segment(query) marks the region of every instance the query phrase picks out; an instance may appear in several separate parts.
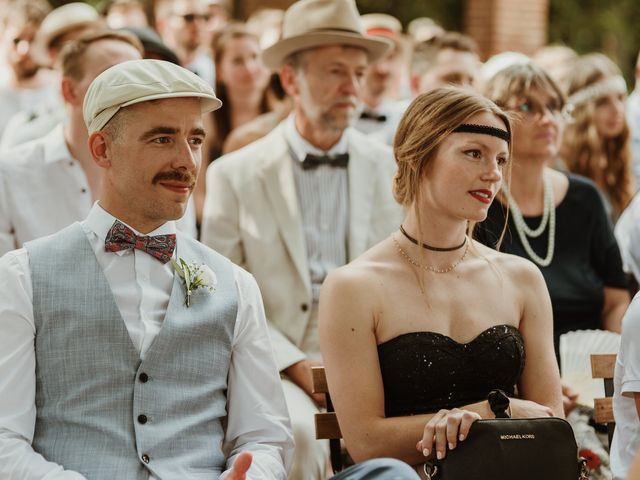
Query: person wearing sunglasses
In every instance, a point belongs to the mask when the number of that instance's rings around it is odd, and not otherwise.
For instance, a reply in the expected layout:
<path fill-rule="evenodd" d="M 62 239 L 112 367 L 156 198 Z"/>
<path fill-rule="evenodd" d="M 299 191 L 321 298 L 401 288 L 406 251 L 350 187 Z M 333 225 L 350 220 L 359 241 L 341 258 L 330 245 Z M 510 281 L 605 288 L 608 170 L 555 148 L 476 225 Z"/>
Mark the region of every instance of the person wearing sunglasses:
<path fill-rule="evenodd" d="M 207 5 L 203 0 L 162 0 L 157 3 L 155 13 L 156 27 L 166 45 L 177 53 L 181 65 L 201 77 L 210 85 L 215 86 L 215 68 L 211 52 L 207 49 L 210 42 L 210 35 L 208 24 L 210 17 Z"/>

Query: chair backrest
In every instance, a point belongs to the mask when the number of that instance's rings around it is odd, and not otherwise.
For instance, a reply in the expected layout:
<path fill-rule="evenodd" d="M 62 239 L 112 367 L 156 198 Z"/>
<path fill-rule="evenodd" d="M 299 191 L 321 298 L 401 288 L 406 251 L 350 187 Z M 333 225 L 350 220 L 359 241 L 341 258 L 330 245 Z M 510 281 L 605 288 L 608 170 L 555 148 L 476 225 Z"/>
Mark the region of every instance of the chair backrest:
<path fill-rule="evenodd" d="M 609 438 L 609 446 L 611 444 L 615 423 L 613 412 L 613 391 L 614 393 L 613 380 L 617 354 L 592 354 L 590 357 L 591 363 L 592 377 L 595 379 L 603 379 L 604 383 L 605 398 L 598 398 L 594 399 L 594 418 L 597 423 L 606 424 Z"/>
<path fill-rule="evenodd" d="M 327 411 L 315 414 L 315 427 L 317 439 L 328 439 L 330 446 L 330 458 L 333 469 L 335 473 L 340 472 L 343 468 L 342 448 L 340 442 L 342 435 L 330 396 L 323 366 L 312 367 L 313 393 L 317 393 L 324 394 L 326 399 Z"/>

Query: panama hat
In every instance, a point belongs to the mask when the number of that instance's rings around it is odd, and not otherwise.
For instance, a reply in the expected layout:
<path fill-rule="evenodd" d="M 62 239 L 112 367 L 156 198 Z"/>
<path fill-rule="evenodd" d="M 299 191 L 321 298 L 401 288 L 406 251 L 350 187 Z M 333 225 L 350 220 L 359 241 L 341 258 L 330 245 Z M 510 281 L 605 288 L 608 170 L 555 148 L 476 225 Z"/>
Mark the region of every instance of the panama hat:
<path fill-rule="evenodd" d="M 51 66 L 52 61 L 49 55 L 49 48 L 51 44 L 56 38 L 69 31 L 81 27 L 103 26 L 103 23 L 97 11 L 92 7 L 85 3 L 75 2 L 64 5 L 53 10 L 45 17 L 36 34 L 31 51 L 31 55 L 34 61 L 40 65 L 45 66 Z"/>
<path fill-rule="evenodd" d="M 288 56 L 296 52 L 312 48 L 334 45 L 342 45 L 362 48 L 367 51 L 370 63 L 383 56 L 392 46 L 390 42 L 382 38 L 363 35 L 359 13 L 354 0 L 300 0 L 292 5 L 284 14 L 281 39 L 270 47 L 264 50 L 262 56 L 264 64 L 271 69 L 278 69 Z"/>
<path fill-rule="evenodd" d="M 369 14 L 361 15 L 361 20 L 365 34 L 372 35 L 384 36 L 393 38 L 402 33 L 402 24 L 398 19 L 390 15 L 379 13 L 373 13 Z"/>
<path fill-rule="evenodd" d="M 145 59 L 143 60 L 131 60 L 114 65 L 97 76 L 88 88 L 83 105 L 83 115 L 89 134 L 102 129 L 121 108 L 147 101 L 174 98 L 200 98 L 202 114 L 215 110 L 222 105 L 209 84 L 185 68 L 169 62 L 160 60 Z"/>

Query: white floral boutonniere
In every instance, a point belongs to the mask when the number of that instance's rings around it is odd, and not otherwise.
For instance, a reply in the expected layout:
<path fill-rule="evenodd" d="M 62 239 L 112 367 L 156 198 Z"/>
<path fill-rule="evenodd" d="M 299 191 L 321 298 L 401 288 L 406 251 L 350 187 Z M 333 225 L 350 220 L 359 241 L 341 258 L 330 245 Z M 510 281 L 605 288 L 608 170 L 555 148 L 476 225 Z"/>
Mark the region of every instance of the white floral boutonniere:
<path fill-rule="evenodd" d="M 185 303 L 188 308 L 191 304 L 191 296 L 194 291 L 200 288 L 208 289 L 211 293 L 215 291 L 217 284 L 217 276 L 211 268 L 204 264 L 199 265 L 194 262 L 188 263 L 180 257 L 177 262 L 172 259 L 172 264 L 178 274 L 182 279 L 185 285 Z"/>

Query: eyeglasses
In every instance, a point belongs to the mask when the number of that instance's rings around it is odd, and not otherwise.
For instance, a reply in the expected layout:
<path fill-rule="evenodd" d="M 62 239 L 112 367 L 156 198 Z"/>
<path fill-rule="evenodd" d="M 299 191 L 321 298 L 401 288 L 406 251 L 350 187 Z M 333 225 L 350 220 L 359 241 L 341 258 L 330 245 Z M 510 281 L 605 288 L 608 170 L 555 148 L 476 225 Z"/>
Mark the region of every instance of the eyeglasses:
<path fill-rule="evenodd" d="M 192 14 L 177 15 L 180 17 L 187 23 L 192 23 L 196 21 L 197 20 L 201 20 L 207 23 L 210 19 L 210 15 L 206 14 L 200 14 L 190 13 Z"/>
<path fill-rule="evenodd" d="M 516 111 L 523 114 L 523 116 L 529 119 L 538 120 L 544 117 L 545 113 L 548 111 L 553 118 L 557 119 L 562 116 L 562 112 L 558 104 L 555 100 L 551 100 L 545 105 L 537 101 L 530 99 L 528 99 L 514 107 Z"/>

